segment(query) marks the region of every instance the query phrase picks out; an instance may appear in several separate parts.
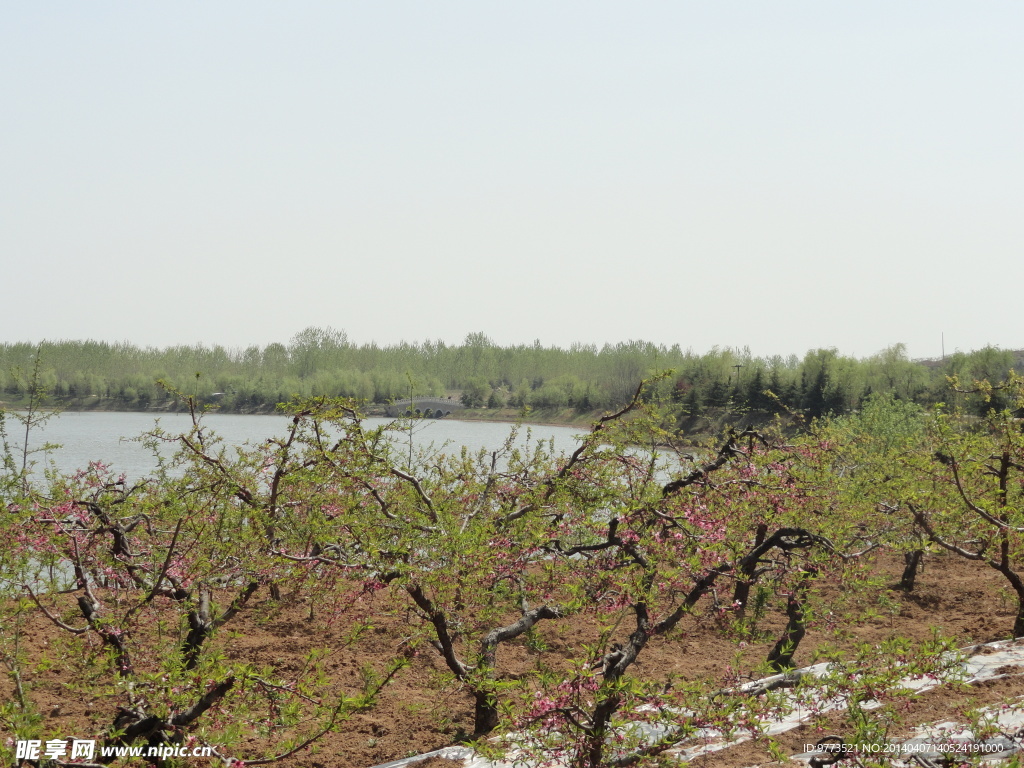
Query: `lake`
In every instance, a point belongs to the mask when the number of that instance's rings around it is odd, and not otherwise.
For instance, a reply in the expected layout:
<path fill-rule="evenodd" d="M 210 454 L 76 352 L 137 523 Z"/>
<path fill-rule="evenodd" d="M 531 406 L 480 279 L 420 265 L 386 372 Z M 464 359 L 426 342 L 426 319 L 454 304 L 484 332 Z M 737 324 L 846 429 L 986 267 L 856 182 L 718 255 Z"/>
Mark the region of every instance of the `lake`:
<path fill-rule="evenodd" d="M 157 420 L 165 432 L 176 433 L 187 431 L 192 423 L 187 413 L 104 412 L 70 412 L 61 414 L 33 432 L 28 440 L 30 449 L 47 442 L 59 444 L 60 448 L 49 454 L 49 458 L 62 472 L 72 472 L 98 460 L 133 479 L 144 477 L 155 468 L 155 459 L 135 438 L 152 429 Z M 456 454 L 464 446 L 472 451 L 501 447 L 513 426 L 502 422 L 462 421 L 450 419 L 426 419 L 415 422 L 413 445 L 414 449 L 428 448 Z M 290 420 L 284 415 L 214 414 L 204 415 L 204 423 L 232 445 L 255 444 L 284 433 Z M 525 431 L 529 428 L 532 440 L 553 440 L 557 451 L 570 452 L 578 445 L 577 436 L 586 431 L 582 428 L 524 424 L 518 444 L 525 445 Z M 18 434 L 19 424 L 8 418 L 7 430 L 16 451 L 20 453 L 23 434 Z M 365 425 L 375 427 L 393 420 L 381 418 L 366 418 Z M 41 464 L 41 453 L 33 457 Z"/>

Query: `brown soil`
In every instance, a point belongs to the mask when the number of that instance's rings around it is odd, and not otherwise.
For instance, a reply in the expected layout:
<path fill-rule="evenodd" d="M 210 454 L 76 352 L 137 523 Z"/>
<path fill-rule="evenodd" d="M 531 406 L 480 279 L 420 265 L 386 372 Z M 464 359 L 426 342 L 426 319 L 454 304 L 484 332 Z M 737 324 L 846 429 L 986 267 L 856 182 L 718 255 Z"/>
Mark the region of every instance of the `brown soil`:
<path fill-rule="evenodd" d="M 291 768 L 362 768 L 452 745 L 472 729 L 472 700 L 447 674 L 441 658 L 426 646 L 383 692 L 375 708 L 355 715 L 304 753 L 277 764 Z M 1005 599 L 1002 577 L 984 566 L 949 556 L 931 555 L 912 595 L 885 589 L 870 593 L 887 598 L 888 604 L 873 617 L 839 627 L 839 636 L 824 630 L 809 631 L 794 660 L 800 666 L 814 662 L 814 651 L 825 643 L 851 648 L 858 643 L 875 643 L 897 636 L 921 640 L 932 638 L 933 627 L 955 638 L 961 646 L 1007 638 L 1013 621 L 1012 601 Z M 380 669 L 405 651 L 410 625 L 396 618 L 379 621 L 353 639 L 350 627 L 308 621 L 309 608 L 303 604 L 279 605 L 266 602 L 249 606 L 216 637 L 228 657 L 285 671 L 300 669 L 309 651 L 325 644 L 333 649 L 324 664 L 337 689 L 357 693 L 363 665 Z M 79 638 L 72 638 L 39 614 L 32 619 L 27 645 L 34 664 L 23 674 L 34 703 L 43 716 L 42 739 L 101 732 L 113 719 L 112 702 L 94 701 L 76 691 L 76 680 L 67 680 L 68 674 L 81 674 Z M 632 669 L 634 675 L 656 680 L 672 675 L 723 680 L 731 669 L 746 674 L 761 664 L 786 620 L 777 610 L 761 622 L 769 638 L 743 644 L 725 637 L 705 610 L 687 618 L 671 637 L 653 639 Z M 581 616 L 540 625 L 544 651 L 518 642 L 500 647 L 499 667 L 508 678 L 524 674 L 536 665 L 538 652 L 549 667 L 564 666 L 580 639 L 597 635 L 592 618 Z M 906 725 L 948 718 L 967 701 L 996 702 L 1024 695 L 1024 676 L 1017 675 L 968 689 L 921 694 L 908 703 Z M 769 761 L 764 740 L 735 747 L 696 762 L 726 768 Z M 805 742 L 815 742 L 828 722 L 804 726 L 775 739 L 788 754 L 798 753 Z M 883 557 L 874 566 L 893 585 L 900 573 L 895 558 Z M 258 757 L 264 742 L 252 735 L 234 753 L 241 757 Z M 416 768 L 438 768 L 460 764 L 434 756 L 416 764 Z M 0 703 L 14 699 L 13 682 L 0 678 Z M 34 666 L 44 658 L 58 662 L 49 668 Z M 0 720 L 0 744 L 10 737 Z M 182 764 L 207 764 L 194 758 Z"/>

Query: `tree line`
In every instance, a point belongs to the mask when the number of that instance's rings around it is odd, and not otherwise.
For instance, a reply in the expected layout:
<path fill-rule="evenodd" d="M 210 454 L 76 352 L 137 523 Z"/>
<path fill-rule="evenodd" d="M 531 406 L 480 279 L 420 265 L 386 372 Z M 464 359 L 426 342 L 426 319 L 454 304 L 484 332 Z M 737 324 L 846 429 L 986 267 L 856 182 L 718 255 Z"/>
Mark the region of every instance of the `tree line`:
<path fill-rule="evenodd" d="M 873 393 L 891 394 L 899 399 L 927 406 L 949 400 L 948 377 L 999 381 L 1024 362 L 1024 350 L 1010 351 L 990 346 L 967 353 L 956 352 L 942 360 L 911 360 L 901 343 L 866 358 L 847 356 L 834 349 L 812 349 L 803 356 L 753 356 L 748 349 L 718 348 L 702 353 L 637 340 L 601 346 L 577 344 L 564 348 L 540 344 L 499 346 L 482 333 L 471 333 L 458 346 L 435 341 L 386 345 L 353 343 L 343 330 L 310 327 L 295 335 L 289 342 L 235 349 L 217 345 L 182 345 L 158 348 L 121 343 L 71 340 L 0 344 L 0 392 L 13 404 L 28 395 L 31 370 L 38 366 L 38 382 L 58 400 L 70 405 L 98 399 L 122 409 L 146 409 L 171 401 L 168 389 L 185 393 L 229 411 L 259 410 L 298 396 L 349 397 L 365 403 L 385 403 L 393 399 L 461 393 L 462 403 L 475 408 L 571 408 L 583 413 L 615 408 L 626 402 L 640 380 L 664 369 L 674 373 L 660 383 L 658 396 L 675 401 L 686 416 L 699 416 L 720 409 L 803 413 L 811 418 L 853 412 Z M 959 404 L 980 414 L 1005 406 L 996 392 L 993 401 L 961 395 Z"/>

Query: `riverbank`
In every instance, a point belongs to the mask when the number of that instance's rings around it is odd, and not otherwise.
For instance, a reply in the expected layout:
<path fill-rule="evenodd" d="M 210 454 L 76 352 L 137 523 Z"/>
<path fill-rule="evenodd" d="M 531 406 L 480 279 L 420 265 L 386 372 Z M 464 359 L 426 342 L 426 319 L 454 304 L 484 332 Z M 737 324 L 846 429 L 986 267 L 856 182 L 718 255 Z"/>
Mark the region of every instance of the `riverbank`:
<path fill-rule="evenodd" d="M 541 408 L 524 410 L 516 408 L 495 409 L 462 409 L 445 418 L 450 420 L 485 421 L 512 423 L 519 422 L 551 426 L 588 427 L 605 412 L 598 410 L 581 412 L 571 408 Z M 74 412 L 92 411 L 146 413 L 169 413 L 186 411 L 187 407 L 178 399 L 169 399 L 159 402 L 142 404 L 121 399 L 91 396 L 82 398 L 47 399 L 42 410 L 56 410 Z M 277 405 L 263 404 L 241 408 L 230 408 L 222 406 L 215 399 L 202 403 L 203 406 L 219 413 L 247 415 L 271 415 L 279 412 Z M 0 409 L 15 411 L 26 411 L 29 404 L 27 398 L 7 397 L 0 401 Z M 384 416 L 384 406 L 380 404 L 365 404 L 362 408 L 362 413 L 367 416 Z"/>
<path fill-rule="evenodd" d="M 546 426 L 577 427 L 584 431 L 605 414 L 604 410 L 579 411 L 568 407 L 544 408 L 506 408 L 461 409 L 446 417 L 447 420 L 474 422 L 518 423 Z M 676 425 L 679 433 L 689 439 L 720 435 L 730 427 L 742 430 L 749 427 L 760 428 L 772 423 L 780 416 L 767 411 L 741 410 L 730 408 L 709 408 L 699 416 L 683 416 Z M 188 409 L 180 400 L 171 399 L 143 404 L 122 399 L 91 396 L 82 398 L 49 399 L 42 408 L 73 412 L 86 412 L 91 411 L 159 414 L 183 412 Z M 273 415 L 280 412 L 277 405 L 263 404 L 238 408 L 219 404 L 215 399 L 202 403 L 203 407 L 218 413 L 245 415 Z M 0 410 L 25 411 L 28 406 L 27 398 L 8 397 L 0 402 Z M 788 431 L 799 430 L 804 422 L 799 416 L 787 415 L 781 417 L 782 428 Z M 382 417 L 386 416 L 383 404 L 363 404 L 362 413 L 367 416 Z"/>
<path fill-rule="evenodd" d="M 489 421 L 511 423 L 520 422 L 540 425 L 589 427 L 592 423 L 602 416 L 604 412 L 598 410 L 581 412 L 570 408 L 545 408 L 529 409 L 502 408 L 498 409 L 467 409 L 459 411 L 446 418 L 468 421 Z"/>

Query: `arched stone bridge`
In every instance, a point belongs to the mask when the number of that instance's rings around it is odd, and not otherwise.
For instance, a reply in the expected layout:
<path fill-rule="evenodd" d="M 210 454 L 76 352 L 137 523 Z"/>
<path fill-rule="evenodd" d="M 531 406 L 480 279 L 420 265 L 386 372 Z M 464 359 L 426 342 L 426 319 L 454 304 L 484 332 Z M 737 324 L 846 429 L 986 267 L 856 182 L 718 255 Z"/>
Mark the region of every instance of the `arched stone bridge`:
<path fill-rule="evenodd" d="M 424 397 L 398 400 L 385 406 L 385 412 L 389 417 L 412 416 L 420 416 L 430 418 L 441 418 L 466 407 L 458 401 L 450 398 L 432 398 Z"/>

